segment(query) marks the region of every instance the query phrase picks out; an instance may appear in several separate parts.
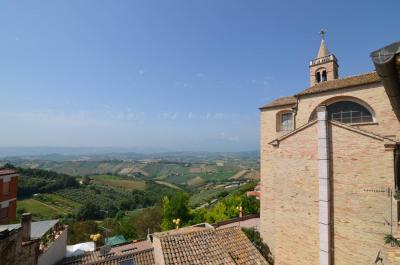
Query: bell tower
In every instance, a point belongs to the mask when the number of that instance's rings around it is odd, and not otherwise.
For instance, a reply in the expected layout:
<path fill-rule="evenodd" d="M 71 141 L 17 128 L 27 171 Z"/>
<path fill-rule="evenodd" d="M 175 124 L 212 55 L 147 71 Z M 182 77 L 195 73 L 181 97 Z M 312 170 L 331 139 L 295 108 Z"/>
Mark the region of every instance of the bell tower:
<path fill-rule="evenodd" d="M 325 41 L 326 30 L 322 29 L 320 32 L 321 38 L 321 42 L 317 57 L 316 59 L 311 60 L 309 65 L 310 71 L 310 86 L 313 86 L 319 83 L 333 80 L 338 78 L 338 67 L 339 69 L 338 61 L 334 54 L 330 54 L 327 48 Z"/>

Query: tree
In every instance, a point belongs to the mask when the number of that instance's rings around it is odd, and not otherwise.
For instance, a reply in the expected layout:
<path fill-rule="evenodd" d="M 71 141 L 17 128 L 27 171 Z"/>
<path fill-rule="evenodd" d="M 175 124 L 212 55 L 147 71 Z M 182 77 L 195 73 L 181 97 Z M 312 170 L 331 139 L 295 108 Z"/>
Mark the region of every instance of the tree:
<path fill-rule="evenodd" d="M 92 221 L 86 221 L 82 222 L 74 222 L 68 225 L 68 244 L 76 244 L 78 243 L 90 241 L 90 235 L 92 234 L 96 234 L 100 232 L 101 232 L 96 222 Z M 101 242 L 97 242 L 95 243 L 101 245 Z"/>
<path fill-rule="evenodd" d="M 253 228 L 242 228 L 242 230 L 253 244 L 259 251 L 262 255 L 268 262 L 268 263 L 272 265 L 274 264 L 274 260 L 271 252 L 267 244 L 263 242 L 259 232 Z"/>
<path fill-rule="evenodd" d="M 88 201 L 80 208 L 77 214 L 78 219 L 81 220 L 94 220 L 103 218 L 103 213 L 98 205 L 92 202 L 93 201 Z"/>
<path fill-rule="evenodd" d="M 196 209 L 191 211 L 190 213 L 191 217 L 190 224 L 196 224 L 206 222 L 207 209 L 203 207 L 203 208 Z"/>
<path fill-rule="evenodd" d="M 218 202 L 211 210 L 210 209 L 206 215 L 206 221 L 209 223 L 214 223 L 228 219 L 228 216 L 225 214 L 226 210 L 226 206 L 224 203 L 220 202 Z"/>
<path fill-rule="evenodd" d="M 162 229 L 165 230 L 173 229 L 175 226 L 171 220 L 178 218 L 181 220 L 180 224 L 185 225 L 190 219 L 188 203 L 189 201 L 189 196 L 185 193 L 179 192 L 174 194 L 171 198 L 164 197 L 163 202 L 163 214 Z"/>
<path fill-rule="evenodd" d="M 149 229 L 150 233 L 152 233 L 156 232 L 161 231 L 162 213 L 162 209 L 158 206 L 154 207 L 153 207 L 145 209 L 139 214 L 133 218 L 133 222 L 137 232 L 138 239 L 145 238 Z"/>

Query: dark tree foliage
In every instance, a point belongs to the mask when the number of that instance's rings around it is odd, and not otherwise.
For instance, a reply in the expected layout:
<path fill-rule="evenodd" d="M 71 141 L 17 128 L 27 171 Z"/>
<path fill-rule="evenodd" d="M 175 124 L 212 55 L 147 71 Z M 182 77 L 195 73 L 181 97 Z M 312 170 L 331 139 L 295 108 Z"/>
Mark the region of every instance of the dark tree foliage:
<path fill-rule="evenodd" d="M 75 244 L 83 242 L 91 241 L 90 236 L 92 234 L 102 233 L 102 231 L 99 227 L 97 223 L 93 221 L 87 221 L 83 222 L 78 222 L 68 223 L 68 244 Z M 96 242 L 96 245 L 99 246 L 103 244 L 104 238 L 103 236 L 100 240 L 100 242 Z"/>
<path fill-rule="evenodd" d="M 16 169 L 19 175 L 18 192 L 18 198 L 24 198 L 29 197 L 36 193 L 40 193 L 51 192 L 62 189 L 67 188 L 79 187 L 79 184 L 75 178 L 69 175 L 65 174 L 61 174 L 56 172 L 39 169 L 23 168 L 19 167 L 15 168 L 12 164 L 6 164 L 5 167 Z"/>
<path fill-rule="evenodd" d="M 108 212 L 103 212 L 98 204 L 90 201 L 82 205 L 77 214 L 77 219 L 80 220 L 96 220 L 101 219 L 106 215 L 104 214 Z"/>
<path fill-rule="evenodd" d="M 269 264 L 273 265 L 274 264 L 274 260 L 271 252 L 267 244 L 264 243 L 261 237 L 259 232 L 253 228 L 242 228 L 243 231 L 256 248 L 259 250 L 263 257 L 267 260 Z"/>

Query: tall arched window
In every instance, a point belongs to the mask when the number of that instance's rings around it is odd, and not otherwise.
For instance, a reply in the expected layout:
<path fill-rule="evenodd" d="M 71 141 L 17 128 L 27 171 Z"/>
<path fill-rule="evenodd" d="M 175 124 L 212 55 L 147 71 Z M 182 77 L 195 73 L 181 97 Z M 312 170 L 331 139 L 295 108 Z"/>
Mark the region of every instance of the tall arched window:
<path fill-rule="evenodd" d="M 328 115 L 329 119 L 337 121 L 344 123 L 358 123 L 373 122 L 373 116 L 371 112 L 365 107 L 358 103 L 351 101 L 338 101 L 327 106 Z"/>

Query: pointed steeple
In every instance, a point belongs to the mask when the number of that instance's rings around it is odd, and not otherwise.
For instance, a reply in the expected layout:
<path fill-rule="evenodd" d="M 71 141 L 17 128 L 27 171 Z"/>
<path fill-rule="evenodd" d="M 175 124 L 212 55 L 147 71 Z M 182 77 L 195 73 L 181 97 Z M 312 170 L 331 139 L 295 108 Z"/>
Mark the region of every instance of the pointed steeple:
<path fill-rule="evenodd" d="M 316 59 L 311 60 L 309 65 L 310 71 L 310 85 L 313 86 L 319 83 L 333 80 L 338 78 L 338 66 L 339 68 L 338 62 L 334 54 L 331 54 L 328 50 L 325 42 L 325 38 L 326 30 L 322 29 L 320 32 L 321 38 L 321 42 L 317 57 Z"/>
<path fill-rule="evenodd" d="M 329 55 L 329 52 L 326 46 L 325 39 L 326 29 L 321 29 L 320 33 L 321 37 L 321 42 L 317 57 L 317 58 L 321 58 Z"/>
<path fill-rule="evenodd" d="M 329 51 L 326 45 L 324 38 L 321 41 L 320 47 L 318 53 L 317 58 L 321 58 L 329 55 Z"/>

